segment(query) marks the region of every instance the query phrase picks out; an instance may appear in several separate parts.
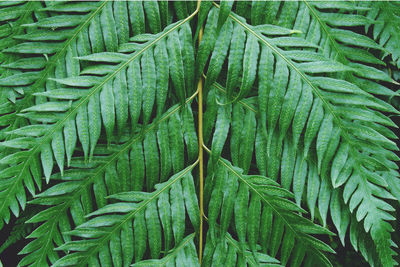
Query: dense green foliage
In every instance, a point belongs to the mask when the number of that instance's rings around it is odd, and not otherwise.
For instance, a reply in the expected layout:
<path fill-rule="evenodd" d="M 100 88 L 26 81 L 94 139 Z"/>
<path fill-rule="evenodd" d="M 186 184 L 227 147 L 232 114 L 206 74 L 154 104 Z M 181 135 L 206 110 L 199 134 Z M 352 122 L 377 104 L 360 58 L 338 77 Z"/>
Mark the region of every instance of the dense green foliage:
<path fill-rule="evenodd" d="M 395 213 L 400 201 L 400 184 L 397 161 L 393 116 L 397 116 L 400 57 L 400 4 L 396 2 L 305 1 L 200 1 L 142 1 L 1 1 L 0 7 L 0 230 L 12 221 L 13 228 L 4 244 L 0 244 L 0 253 L 13 243 L 26 241 L 19 266 L 199 266 L 199 250 L 203 266 L 330 266 L 337 261 L 334 249 L 342 245 L 359 253 L 370 266 L 397 266 Z M 199 140 L 203 134 L 204 138 L 205 185 L 203 193 L 199 184 Z M 199 200 L 204 197 L 204 224 L 201 228 Z M 204 111 L 204 121 L 199 120 L 199 103 Z M 201 229 L 205 234 L 200 246 Z M 196 85 L 204 79 L 203 88 Z"/>

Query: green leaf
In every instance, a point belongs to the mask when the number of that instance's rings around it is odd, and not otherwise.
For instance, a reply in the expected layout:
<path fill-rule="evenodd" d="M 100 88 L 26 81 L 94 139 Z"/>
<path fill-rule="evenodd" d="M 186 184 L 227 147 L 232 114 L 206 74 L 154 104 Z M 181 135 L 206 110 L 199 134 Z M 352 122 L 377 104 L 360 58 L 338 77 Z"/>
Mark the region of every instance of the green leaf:
<path fill-rule="evenodd" d="M 63 89 L 59 89 L 43 92 L 33 94 L 37 96 L 42 96 L 56 99 L 69 100 L 73 100 L 78 99 L 86 95 L 88 93 L 84 91 L 86 90 L 76 89 L 71 89 L 67 88 Z"/>
<path fill-rule="evenodd" d="M 127 83 L 126 76 L 125 72 L 120 72 L 116 77 L 114 80 L 113 85 L 113 93 L 115 101 L 115 106 L 116 120 L 118 136 L 121 136 L 126 126 L 128 118 L 128 109 L 126 108 L 128 105 L 128 98 Z"/>
<path fill-rule="evenodd" d="M 215 165 L 221 153 L 227 137 L 229 129 L 231 114 L 231 107 L 227 105 L 225 106 L 219 106 L 218 111 L 217 118 L 215 126 L 215 130 L 212 141 L 212 146 L 211 148 L 213 152 L 212 155 L 211 159 L 213 164 Z"/>
<path fill-rule="evenodd" d="M 221 4 L 218 16 L 217 28 L 218 30 L 219 31 L 226 21 L 228 17 L 234 3 L 234 1 L 222 1 Z"/>
<path fill-rule="evenodd" d="M 259 52 L 260 50 L 259 45 L 257 39 L 252 35 L 248 35 L 247 39 L 243 59 L 243 73 L 240 88 L 239 94 L 236 99 L 240 99 L 248 95 L 255 80 L 256 75 L 257 71 L 257 64 Z"/>
<path fill-rule="evenodd" d="M 35 81 L 38 77 L 37 73 L 33 72 L 25 72 L 27 73 L 22 73 L 13 75 L 3 78 L 0 79 L 0 86 L 23 86 L 31 84 Z"/>
<path fill-rule="evenodd" d="M 155 100 L 156 86 L 155 65 L 152 51 L 147 50 L 144 54 L 141 59 L 142 73 L 142 82 L 143 86 L 142 90 L 143 94 L 142 96 L 143 102 L 142 104 L 143 108 L 143 120 L 145 124 L 149 123 Z"/>
<path fill-rule="evenodd" d="M 373 40 L 366 36 L 359 34 L 355 33 L 352 31 L 347 30 L 333 29 L 335 30 L 331 30 L 331 33 L 337 40 L 346 44 L 355 44 L 358 46 L 362 47 L 378 49 L 382 49 L 382 47 L 375 43 Z"/>
<path fill-rule="evenodd" d="M 32 42 L 27 42 L 25 43 L 21 43 L 9 48 L 5 49 L 4 52 L 12 53 L 27 54 L 51 54 L 56 52 L 60 50 L 61 46 L 59 43 L 40 42 L 30 43 Z"/>
<path fill-rule="evenodd" d="M 318 162 L 318 171 L 320 174 L 321 170 L 322 161 L 325 155 L 331 135 L 333 128 L 333 124 L 332 117 L 330 114 L 324 118 L 321 124 L 318 134 L 316 143 L 317 149 L 316 147 L 317 152 Z"/>
<path fill-rule="evenodd" d="M 90 148 L 90 158 L 92 157 L 98 140 L 100 136 L 101 128 L 101 122 L 100 101 L 100 95 L 101 94 L 97 93 L 89 100 L 88 105 L 87 113 L 88 115 L 89 126 L 90 132 L 89 130 Z"/>
<path fill-rule="evenodd" d="M 157 71 L 156 76 L 156 82 L 157 90 L 156 95 L 157 115 L 161 115 L 163 111 L 167 97 L 168 90 L 169 84 L 169 68 L 168 55 L 167 50 L 166 43 L 163 39 L 154 49 L 154 54 L 158 56 L 154 57 Z M 137 80 L 140 81 L 140 79 Z"/>
<path fill-rule="evenodd" d="M 190 95 L 194 93 L 195 89 L 195 84 L 194 80 L 195 68 L 194 49 L 193 45 L 192 32 L 189 24 L 183 24 L 179 32 L 179 36 L 181 44 L 184 70 L 185 84 L 187 90 L 187 94 Z M 168 64 L 165 65 L 168 66 Z"/>
<path fill-rule="evenodd" d="M 227 54 L 232 34 L 232 23 L 229 19 L 223 26 L 220 33 L 215 45 L 214 50 L 211 56 L 209 65 L 207 71 L 207 75 L 206 73 L 207 78 L 205 82 L 204 89 L 209 91 L 209 88 L 217 79 L 220 73 Z"/>
<path fill-rule="evenodd" d="M 106 130 L 107 139 L 109 144 L 111 140 L 113 134 L 115 123 L 115 104 L 114 99 L 113 86 L 111 82 L 109 82 L 104 85 L 104 89 L 100 92 L 100 103 L 102 119 Z"/>
<path fill-rule="evenodd" d="M 179 36 L 177 32 L 173 32 L 167 40 L 168 56 L 170 61 L 169 66 L 171 77 L 175 92 L 179 101 L 183 103 L 186 96 L 185 73 L 184 64 L 181 50 L 182 50 L 180 41 Z"/>
<path fill-rule="evenodd" d="M 156 139 L 156 135 L 154 131 L 150 131 L 146 136 L 143 142 L 146 170 L 146 186 L 148 190 L 152 190 L 155 184 L 159 183 L 159 157 L 157 147 Z"/>
<path fill-rule="evenodd" d="M 193 162 L 196 158 L 198 154 L 198 142 L 196 130 L 195 128 L 194 115 L 190 106 L 191 105 L 187 105 L 182 111 L 183 128 L 183 132 L 187 150 L 188 154 L 188 158 L 190 162 Z"/>
<path fill-rule="evenodd" d="M 232 98 L 234 92 L 238 85 L 240 77 L 240 73 L 242 69 L 242 65 L 241 63 L 243 58 L 245 41 L 245 33 L 239 25 L 234 25 L 231 41 L 231 46 L 229 51 L 228 64 L 228 68 L 226 86 L 228 100 Z"/>
<path fill-rule="evenodd" d="M 129 110 L 132 127 L 133 130 L 135 130 L 137 124 L 141 113 L 142 99 L 143 92 L 141 74 L 141 68 L 138 60 L 133 60 L 129 65 L 127 72 L 128 83 L 127 84 L 128 95 L 129 105 Z"/>
<path fill-rule="evenodd" d="M 172 165 L 174 172 L 178 172 L 184 168 L 184 139 L 183 134 L 181 130 L 180 117 L 177 113 L 174 113 L 168 123 L 170 146 Z"/>
<path fill-rule="evenodd" d="M 39 21 L 35 23 L 22 25 L 24 27 L 33 27 L 50 28 L 71 27 L 78 25 L 82 20 L 82 16 L 72 16 L 74 17 L 63 15 L 59 15 L 61 16 L 55 16 L 47 18 L 44 18 Z"/>

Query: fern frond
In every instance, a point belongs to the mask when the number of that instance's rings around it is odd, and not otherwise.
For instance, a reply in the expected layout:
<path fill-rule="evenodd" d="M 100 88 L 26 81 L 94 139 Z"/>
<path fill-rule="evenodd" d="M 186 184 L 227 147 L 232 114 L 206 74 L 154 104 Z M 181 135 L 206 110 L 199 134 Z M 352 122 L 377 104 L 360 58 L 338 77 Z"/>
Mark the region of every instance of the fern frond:
<path fill-rule="evenodd" d="M 330 13 L 324 13 L 326 8 L 328 11 L 335 4 L 323 4 L 315 3 L 316 8 L 311 6 L 311 3 L 304 2 L 313 18 L 317 20 L 321 28 L 323 34 L 327 36 L 325 41 L 322 36 L 320 43 L 325 42 L 325 48 L 330 44 L 332 48 L 330 56 L 335 56 L 340 62 L 360 70 L 354 74 L 363 78 L 348 75 L 347 80 L 358 86 L 369 93 L 387 95 L 393 95 L 393 92 L 367 79 L 372 79 L 389 81 L 393 81 L 389 76 L 378 70 L 366 65 L 371 63 L 380 64 L 379 60 L 375 58 L 364 49 L 366 48 L 383 49 L 365 36 L 361 36 L 349 30 L 341 30 L 329 28 L 337 26 L 356 26 L 369 19 L 364 17 L 355 15 L 341 15 Z M 395 126 L 386 116 L 386 118 L 379 113 L 373 112 L 376 114 L 370 116 L 366 115 L 371 110 L 363 110 L 357 107 L 357 111 L 351 114 L 341 114 L 342 119 L 358 119 L 362 121 L 356 128 L 351 128 L 347 131 L 357 136 L 356 142 L 351 136 L 349 155 L 355 158 L 354 162 L 356 169 L 359 169 L 359 165 L 369 166 L 371 161 L 385 161 L 381 166 L 375 165 L 375 170 L 380 170 L 384 164 L 384 169 L 389 170 L 396 167 L 392 160 L 398 160 L 394 154 L 388 151 L 397 149 L 393 142 L 386 139 L 395 137 L 390 132 L 385 130 L 379 125 L 373 123 L 381 123 L 388 126 Z M 386 211 L 391 210 L 391 207 L 383 207 L 387 204 L 377 204 L 381 201 L 370 193 L 364 193 L 363 200 L 364 205 L 360 208 L 369 207 L 375 207 L 367 211 L 371 216 L 370 219 L 374 220 L 373 225 L 378 229 L 387 229 L 389 233 L 391 228 L 384 220 L 379 218 L 390 218 Z M 359 160 L 359 151 L 365 149 L 355 144 L 361 141 L 358 138 L 362 139 L 365 138 L 370 142 L 385 142 L 385 144 L 381 143 L 382 147 L 381 151 L 372 156 L 374 159 L 364 157 Z M 381 233 L 378 235 L 373 233 L 373 238 L 379 246 L 378 249 L 385 266 L 392 264 L 391 256 L 390 242 L 386 243 L 386 247 L 381 245 L 383 240 L 379 240 L 378 236 L 385 236 Z M 377 190 L 373 185 L 365 181 L 366 178 L 376 184 L 386 187 L 384 183 L 378 182 L 384 178 L 380 177 L 371 178 L 372 173 L 368 170 L 366 174 L 361 166 L 361 170 L 355 170 L 360 173 L 359 175 L 360 183 L 364 183 L 363 189 L 370 187 L 370 190 Z M 367 125 L 377 130 L 380 134 L 370 132 L 369 137 L 359 135 L 359 129 L 365 129 L 363 125 Z M 336 155 L 339 157 L 333 157 L 333 163 L 345 161 L 341 155 Z M 382 198 L 393 198 L 386 192 L 381 192 L 378 196 Z M 368 233 L 371 222 L 364 222 L 365 229 Z M 379 207 L 382 211 L 381 215 L 372 215 Z M 357 10 L 358 7 L 348 4 L 348 10 Z M 354 97 L 354 100 L 343 103 L 357 105 Z M 367 149 L 366 154 L 374 154 L 375 150 Z M 366 215 L 359 212 L 358 221 Z M 336 187 L 335 180 L 336 174 L 333 174 L 333 186 Z M 333 171 L 338 171 L 336 163 L 332 168 Z M 361 48 L 347 48 L 348 44 Z M 369 122 L 371 117 L 375 118 L 372 124 Z M 361 61 L 363 64 L 355 63 L 350 61 Z M 363 142 L 364 147 L 370 146 Z M 385 122 L 379 120 L 384 117 Z M 373 201 L 366 201 L 372 197 Z M 324 48 L 328 53 L 330 49 Z M 340 108 L 344 113 L 346 109 Z M 336 93 L 335 97 L 340 97 Z M 392 108 L 389 112 L 394 112 Z M 349 209 L 353 212 L 353 207 Z M 390 159 L 386 161 L 386 157 Z"/>
<path fill-rule="evenodd" d="M 219 159 L 218 166 L 213 180 L 214 186 L 212 191 L 208 209 L 208 215 L 210 227 L 211 241 L 218 236 L 224 237 L 234 213 L 234 224 L 242 249 L 244 244 L 248 243 L 252 252 L 256 252 L 256 244 L 260 244 L 264 253 L 266 249 L 271 256 L 277 255 L 279 247 L 281 247 L 280 257 L 283 265 L 290 261 L 290 266 L 299 266 L 305 257 L 310 257 L 315 263 L 332 266 L 322 251 L 334 252 L 329 246 L 309 235 L 312 234 L 329 234 L 328 230 L 316 225 L 297 213 L 305 211 L 286 198 L 293 196 L 290 192 L 282 188 L 273 180 L 263 176 L 242 174 L 243 170 L 233 166 L 227 160 Z M 264 229 L 270 228 L 270 241 L 260 239 L 260 226 Z M 221 226 L 221 232 L 217 234 L 215 226 L 218 218 L 216 211 L 221 210 L 220 220 Z M 274 226 L 265 225 L 271 218 Z M 225 187 L 221 188 L 224 183 Z"/>
<path fill-rule="evenodd" d="M 75 228 L 71 233 L 76 236 L 90 238 L 84 242 L 80 241 L 70 241 L 57 249 L 63 250 L 76 251 L 65 256 L 54 263 L 54 266 L 77 265 L 83 265 L 91 261 L 96 261 L 102 264 L 121 266 L 128 266 L 130 262 L 121 262 L 122 258 L 121 254 L 129 251 L 121 251 L 121 247 L 120 242 L 128 237 L 126 232 L 120 237 L 124 225 L 133 223 L 134 237 L 136 241 L 135 250 L 135 261 L 140 261 L 144 253 L 147 249 L 146 240 L 148 238 L 150 253 L 152 258 L 158 258 L 161 252 L 162 228 L 162 221 L 158 220 L 158 213 L 166 212 L 166 209 L 171 209 L 172 217 L 172 229 L 174 236 L 175 243 L 178 244 L 183 240 L 183 236 L 185 232 L 185 204 L 187 209 L 190 208 L 182 196 L 182 185 L 181 183 L 183 179 L 191 179 L 190 171 L 197 165 L 197 160 L 194 164 L 175 174 L 165 182 L 155 186 L 156 190 L 150 193 L 144 194 L 141 192 L 125 192 L 110 197 L 125 202 L 110 204 L 103 207 L 89 214 L 93 218 Z M 197 199 L 196 195 L 190 195 L 189 198 Z M 142 236 L 147 232 L 148 237 Z M 168 194 L 170 194 L 170 198 L 168 202 Z M 132 240 L 132 233 L 129 234 Z M 132 230 L 132 226 L 127 228 Z M 167 193 L 167 199 L 164 198 Z"/>
<path fill-rule="evenodd" d="M 105 198 L 110 195 L 132 190 L 142 190 L 146 187 L 148 192 L 153 189 L 153 183 L 163 182 L 171 174 L 172 168 L 167 168 L 164 164 L 170 164 L 169 157 L 170 151 L 184 151 L 184 141 L 183 132 L 187 133 L 185 130 L 170 123 L 173 118 L 183 106 L 174 105 L 164 115 L 131 137 L 127 136 L 120 138 L 124 145 L 114 145 L 105 149 L 104 145 L 97 146 L 94 156 L 89 166 L 83 158 L 73 158 L 71 162 L 71 169 L 67 169 L 62 177 L 60 173 L 51 178 L 61 181 L 40 194 L 30 203 L 50 206 L 28 221 L 32 223 L 43 223 L 28 236 L 35 239 L 20 252 L 26 255 L 19 264 L 23 266 L 33 263 L 39 266 L 48 259 L 53 262 L 59 258 L 53 252 L 54 244 L 58 245 L 71 240 L 70 236 L 63 233 L 69 231 L 74 225 L 78 226 L 86 221 L 85 215 L 97 208 L 101 208 L 110 202 Z M 189 215 L 195 227 L 198 222 L 195 203 L 191 202 L 186 204 L 191 208 Z M 185 194 L 194 193 L 189 183 L 184 179 L 185 199 L 189 199 Z M 177 146 L 172 139 L 177 136 L 181 136 L 181 145 Z M 154 150 L 152 146 L 146 145 L 148 137 L 157 146 Z M 161 163 L 161 173 L 154 176 L 154 171 Z M 166 250 L 170 249 L 171 235 L 166 241 Z M 70 213 L 73 217 L 73 225 L 69 222 L 68 217 Z M 39 247 L 37 251 L 31 251 L 29 247 Z M 164 220 L 169 220 L 169 216 L 165 215 Z M 118 181 L 114 181 L 114 177 L 119 177 Z M 194 95 L 185 102 L 190 102 Z M 158 153 L 157 142 L 160 151 Z M 157 136 L 157 140 L 152 140 Z M 110 154 L 110 150 L 115 152 Z M 166 224 L 171 226 L 170 222 Z"/>
<path fill-rule="evenodd" d="M 19 88 L 15 88 L 15 83 L 10 81 L 18 77 L 9 76 L 9 78 L 3 78 L 2 81 L 6 79 L 11 82 L 4 84 L 12 89 L 14 88 L 21 93 L 29 94 L 18 101 L 18 105 L 13 105 L 7 104 L 8 108 L 3 114 L 6 114 L 4 124 L 2 125 L 9 125 L 8 130 L 13 130 L 21 125 L 26 125 L 25 119 L 16 116 L 18 112 L 32 103 L 32 98 L 31 93 L 39 89 L 42 90 L 44 84 L 47 78 L 53 71 L 58 60 L 64 56 L 71 44 L 76 38 L 79 32 L 90 22 L 91 17 L 89 14 L 89 18 L 85 21 L 72 37 L 65 36 L 64 46 L 52 58 L 51 64 L 44 65 L 44 60 L 39 57 L 30 58 L 31 65 L 28 68 L 36 71 L 32 72 L 27 72 L 14 75 L 25 75 L 27 78 L 23 84 L 18 84 Z M 14 183 L 10 181 L 7 185 L 8 189 L 4 188 L 1 191 L 3 201 L 0 213 L 2 220 L 7 222 L 10 215 L 8 209 L 10 205 L 10 200 L 14 202 L 16 191 L 20 191 L 19 203 L 22 209 L 26 206 L 21 194 L 25 194 L 18 187 L 22 186 L 22 178 L 31 195 L 35 193 L 35 187 L 29 169 L 31 164 L 32 174 L 39 189 L 41 188 L 41 175 L 37 160 L 38 159 L 34 159 L 32 165 L 29 159 L 27 163 L 20 166 L 21 170 L 18 175 L 15 171 L 7 176 L 11 180 L 15 175 Z M 27 59 L 20 59 L 20 60 L 3 66 L 13 70 L 25 71 Z M 14 207 L 13 212 L 17 217 L 19 213 L 18 202 Z M 43 37 L 47 35 L 42 32 L 35 36 L 40 40 L 40 36 Z M 24 46 L 36 46 L 35 42 L 30 43 L 26 42 Z M 9 141 L 11 135 L 7 135 L 5 139 Z M 98 13 L 102 9 L 100 8 L 92 14 Z M 33 79 L 28 77 L 35 77 L 35 83 L 32 84 Z M 27 88 L 25 93 L 24 87 Z M 37 40 L 33 37 L 33 41 Z M 15 32 L 20 34 L 20 31 Z M 7 168 L 4 169 L 6 173 Z M 101 7 L 105 5 L 103 3 Z M 48 36 L 51 38 L 51 34 Z"/>
<path fill-rule="evenodd" d="M 372 221 L 364 223 L 366 233 L 373 227 L 381 233 L 372 235 L 376 242 L 382 260 L 390 264 L 392 251 L 389 242 L 385 248 L 377 236 L 383 236 L 384 228 L 390 232 L 390 226 L 386 221 L 392 218 L 387 212 L 394 209 L 381 199 L 393 198 L 386 188 L 387 184 L 380 175 L 374 173 L 378 171 L 396 169 L 396 165 L 391 161 L 398 159 L 392 151 L 397 149 L 396 145 L 388 139 L 396 137 L 388 130 L 378 123 L 382 123 L 388 126 L 394 126 L 393 122 L 380 112 L 397 112 L 394 108 L 385 102 L 372 97 L 368 92 L 375 93 L 371 90 L 363 91 L 366 82 L 371 85 L 370 79 L 378 79 L 393 81 L 390 77 L 377 70 L 363 64 L 353 63 L 343 56 L 338 62 L 325 58 L 321 61 L 321 54 L 310 52 L 294 52 L 299 48 L 315 47 L 312 40 L 300 41 L 294 37 L 267 37 L 268 33 L 260 31 L 260 26 L 255 27 L 246 23 L 241 18 L 230 14 L 231 19 L 247 32 L 246 42 L 251 44 L 253 36 L 263 45 L 260 57 L 260 65 L 248 66 L 250 70 L 258 67 L 259 87 L 259 102 L 261 118 L 261 131 L 266 139 L 266 157 L 270 156 L 272 148 L 274 157 L 281 150 L 283 138 L 291 127 L 293 134 L 293 146 L 297 149 L 300 140 L 303 156 L 299 157 L 299 162 L 316 156 L 317 165 L 316 174 L 322 174 L 324 189 L 318 196 L 331 195 L 330 182 L 326 176 L 331 162 L 338 162 L 343 155 L 336 151 L 338 137 L 343 146 L 348 147 L 349 158 L 352 162 L 355 175 L 351 181 L 352 189 L 350 196 L 358 185 L 362 205 L 358 209 L 358 220 L 366 218 Z M 307 3 L 303 8 L 308 8 L 327 36 L 326 41 L 338 46 L 337 40 L 350 45 L 350 38 L 360 40 L 357 46 L 380 49 L 372 40 L 349 31 L 330 29 L 324 21 L 333 21 L 334 15 L 326 14 L 322 15 Z M 242 83 L 237 94 L 239 99 L 248 93 L 258 74 L 254 70 L 252 75 L 248 76 L 243 72 Z M 300 204 L 305 182 L 305 175 L 298 181 L 302 186 L 296 189 L 296 200 Z M 329 199 L 321 204 L 324 226 L 326 223 L 326 215 L 329 205 Z M 355 112 L 351 114 L 339 111 L 346 110 L 349 105 L 355 107 Z M 270 170 L 274 177 L 278 178 L 279 163 L 275 168 Z M 335 78 L 321 77 L 319 73 L 331 72 Z M 369 149 L 369 144 L 379 144 L 378 149 Z M 276 130 L 278 134 L 276 144 L 272 144 Z M 377 186 L 383 187 L 376 195 Z M 304 130 L 304 140 L 299 139 Z M 375 113 L 373 120 L 368 114 Z M 316 202 L 315 196 L 309 203 Z M 332 132 L 339 132 L 339 135 L 332 135 Z M 375 210 L 383 210 L 378 215 Z M 361 20 L 357 16 L 353 21 Z M 223 129 L 217 125 L 215 129 Z M 268 84 L 272 79 L 274 84 Z M 359 84 L 361 88 L 353 86 Z M 367 109 L 360 105 L 367 105 Z M 332 145 L 328 146 L 332 138 Z M 218 150 L 222 151 L 222 144 Z M 348 203 L 345 197 L 343 202 Z M 298 87 L 301 82 L 303 87 Z M 333 168 L 334 172 L 339 168 Z"/>
<path fill-rule="evenodd" d="M 164 32 L 152 36 L 141 48 L 133 53 L 118 65 L 113 65 L 103 77 L 84 75 L 54 79 L 61 85 L 79 89 L 79 91 L 69 91 L 73 95 L 55 97 L 55 99 L 61 98 L 67 101 L 52 101 L 38 104 L 23 110 L 21 115 L 29 119 L 42 123 L 47 122 L 52 123 L 52 127 L 46 130 L 44 135 L 34 141 L 29 137 L 20 137 L 2 142 L 2 146 L 29 150 L 24 156 L 18 159 L 20 170 L 9 178 L 11 183 L 1 192 L 5 199 L 0 206 L 0 212 L 6 220 L 9 215 L 8 206 L 23 180 L 31 193 L 35 192 L 29 172 L 33 161 L 37 161 L 37 156 L 40 152 L 42 160 L 44 174 L 48 183 L 53 167 L 53 156 L 59 168 L 63 173 L 65 154 L 69 163 L 77 142 L 77 134 L 86 148 L 85 155 L 88 155 L 88 142 L 90 142 L 90 154 L 92 154 L 100 135 L 101 125 L 105 127 L 108 139 L 110 139 L 116 123 L 120 131 L 126 123 L 128 115 L 128 107 L 123 108 L 128 101 L 136 105 L 130 108 L 133 124 L 136 124 L 140 114 L 141 106 L 143 110 L 143 121 L 145 125 L 148 121 L 152 112 L 157 88 L 155 82 L 150 85 L 148 81 L 155 81 L 153 50 L 153 46 L 163 40 L 172 32 L 190 19 L 190 17 L 169 26 Z M 142 93 L 142 85 L 137 84 L 138 81 L 128 81 L 133 76 L 124 74 L 127 70 L 130 75 L 137 68 L 142 69 L 143 84 L 147 89 Z M 49 112 L 58 112 L 57 119 L 48 121 Z M 49 91 L 38 95 L 54 98 L 54 92 Z M 18 215 L 18 207 L 14 207 L 13 212 Z M 112 93 L 112 84 L 115 89 L 121 89 Z M 163 108 L 164 103 L 159 103 L 158 107 Z M 122 87 L 115 86 L 122 81 Z M 69 102 L 71 98 L 76 99 L 73 103 Z M 160 86 L 158 90 L 167 90 Z M 169 87 L 165 82 L 161 85 Z M 169 75 L 165 71 L 162 75 Z M 140 64 L 136 59 L 141 59 Z M 80 91 L 85 90 L 85 95 Z M 43 125 L 43 130 L 48 126 Z M 39 171 L 34 171 L 36 175 Z"/>

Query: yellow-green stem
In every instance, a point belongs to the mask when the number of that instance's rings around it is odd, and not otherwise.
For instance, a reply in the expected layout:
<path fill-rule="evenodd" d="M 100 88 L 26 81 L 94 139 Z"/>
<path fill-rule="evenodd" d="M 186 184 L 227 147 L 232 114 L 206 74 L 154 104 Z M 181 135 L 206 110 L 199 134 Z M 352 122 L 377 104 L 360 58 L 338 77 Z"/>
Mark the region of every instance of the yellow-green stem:
<path fill-rule="evenodd" d="M 203 197 L 204 187 L 203 189 L 204 182 L 204 178 L 203 155 L 203 93 L 202 95 L 203 84 L 202 77 L 200 77 L 197 88 L 198 94 L 198 123 L 199 151 L 198 160 L 199 158 L 199 194 L 200 218 L 199 241 L 199 262 L 201 266 L 202 261 L 203 245 L 203 218 L 204 214 Z M 201 27 L 198 39 L 198 43 L 200 44 L 203 34 L 203 27 Z M 200 8 L 201 0 L 198 0 L 197 5 L 197 10 L 201 9 Z"/>
<path fill-rule="evenodd" d="M 201 265 L 202 256 L 203 234 L 203 219 L 204 213 L 203 198 L 203 194 L 204 188 L 203 190 L 204 179 L 203 156 L 203 100 L 202 88 L 203 89 L 202 79 L 201 76 L 198 85 L 198 115 L 199 125 L 198 129 L 199 143 L 199 174 L 200 186 L 199 184 L 200 190 L 199 194 L 200 204 L 200 218 L 199 241 L 199 262 Z M 203 34 L 203 30 L 201 27 L 199 34 L 199 41 L 200 43 Z"/>

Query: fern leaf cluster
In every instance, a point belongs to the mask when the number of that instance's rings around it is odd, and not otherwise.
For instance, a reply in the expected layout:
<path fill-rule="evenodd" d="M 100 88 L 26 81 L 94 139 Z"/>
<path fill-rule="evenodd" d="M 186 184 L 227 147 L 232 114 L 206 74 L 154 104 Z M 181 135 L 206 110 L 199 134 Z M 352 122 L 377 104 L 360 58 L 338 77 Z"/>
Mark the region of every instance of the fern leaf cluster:
<path fill-rule="evenodd" d="M 395 213 L 400 197 L 396 135 L 393 131 L 397 126 L 391 119 L 400 113 L 391 105 L 398 96 L 395 72 L 399 68 L 398 35 L 399 21 L 396 2 L 305 1 L 98 1 L 0 1 L 0 231 L 7 224 L 14 224 L 14 229 L 0 251 L 22 238 L 28 240 L 21 252 L 20 266 L 331 266 L 337 244 L 354 249 L 372 266 L 397 266 Z"/>

